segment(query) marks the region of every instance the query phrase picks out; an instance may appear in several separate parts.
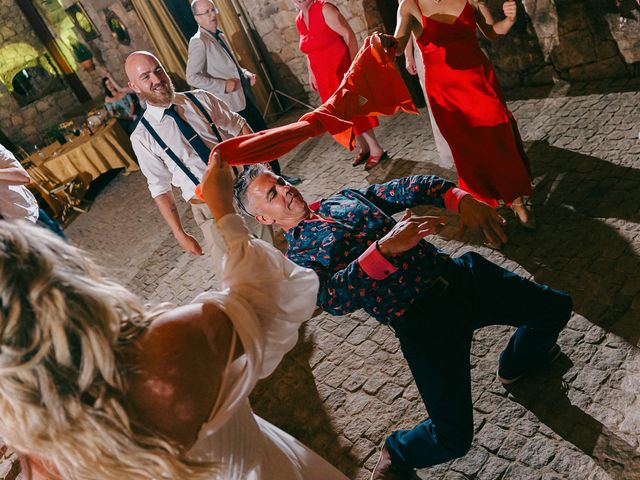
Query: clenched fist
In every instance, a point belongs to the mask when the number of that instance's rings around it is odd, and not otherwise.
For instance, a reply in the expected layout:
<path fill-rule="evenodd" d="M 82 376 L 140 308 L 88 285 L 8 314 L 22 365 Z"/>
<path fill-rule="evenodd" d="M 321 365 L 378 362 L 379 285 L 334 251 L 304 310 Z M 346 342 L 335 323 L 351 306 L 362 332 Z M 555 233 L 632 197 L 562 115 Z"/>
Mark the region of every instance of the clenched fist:
<path fill-rule="evenodd" d="M 517 10 L 516 3 L 514 0 L 509 0 L 503 3 L 503 11 L 506 18 L 512 21 L 515 21 L 516 17 Z"/>

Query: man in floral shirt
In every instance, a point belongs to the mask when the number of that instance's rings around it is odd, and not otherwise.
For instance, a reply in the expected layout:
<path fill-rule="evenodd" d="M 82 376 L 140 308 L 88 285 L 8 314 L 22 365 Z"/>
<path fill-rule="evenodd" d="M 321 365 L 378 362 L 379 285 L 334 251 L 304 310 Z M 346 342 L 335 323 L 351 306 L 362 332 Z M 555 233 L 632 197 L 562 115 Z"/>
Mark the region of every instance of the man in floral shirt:
<path fill-rule="evenodd" d="M 500 226 L 504 221 L 494 210 L 446 180 L 433 176 L 416 175 L 361 189 L 346 189 L 324 200 L 308 205 L 296 189 L 263 167 L 253 165 L 241 177 L 236 187 L 238 203 L 263 224 L 280 224 L 290 245 L 287 256 L 300 265 L 315 270 L 321 279 L 317 304 L 333 315 L 343 315 L 361 308 L 382 323 L 390 325 L 395 332 L 429 414 L 429 419 L 410 430 L 393 432 L 387 439 L 371 479 L 416 479 L 414 469 L 427 467 L 465 455 L 471 444 L 473 429 L 469 354 L 474 330 L 487 325 L 509 325 L 518 327 L 500 356 L 497 378 L 504 384 L 512 383 L 533 369 L 555 359 L 561 353 L 555 341 L 571 315 L 572 302 L 567 294 L 524 279 L 490 262 L 473 251 L 454 259 L 422 239 L 436 231 L 444 218 L 413 215 L 408 208 L 419 205 L 432 205 L 458 212 L 463 226 L 482 230 L 489 243 L 501 243 L 507 240 Z M 404 215 L 398 223 L 390 215 L 404 211 Z"/>

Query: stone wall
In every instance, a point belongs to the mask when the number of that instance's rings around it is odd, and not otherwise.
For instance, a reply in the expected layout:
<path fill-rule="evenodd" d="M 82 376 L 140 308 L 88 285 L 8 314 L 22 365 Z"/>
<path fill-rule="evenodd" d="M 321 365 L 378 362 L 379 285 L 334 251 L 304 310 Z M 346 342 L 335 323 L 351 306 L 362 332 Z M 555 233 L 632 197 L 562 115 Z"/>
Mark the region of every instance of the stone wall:
<path fill-rule="evenodd" d="M 123 65 L 127 54 L 134 49 L 153 49 L 150 40 L 146 37 L 145 30 L 134 10 L 126 12 L 119 0 L 100 0 L 82 3 L 100 34 L 98 38 L 86 43 L 92 50 L 97 68 L 93 71 L 88 71 L 78 68 L 76 73 L 84 86 L 93 98 L 98 100 L 104 97 L 101 81 L 106 72 L 110 72 L 121 85 L 126 85 Z M 82 108 L 73 93 L 65 84 L 64 88 L 25 106 L 20 106 L 18 102 L 10 93 L 4 84 L 0 81 L 0 130 L 17 145 L 30 149 L 35 144 L 41 144 L 47 141 L 46 132 L 52 126 L 61 122 L 65 113 Z M 0 0 L 0 49 L 19 44 L 23 52 L 36 52 L 39 56 L 45 53 L 46 49 L 33 30 L 19 8 L 13 0 Z M 131 45 L 122 45 L 113 38 L 107 26 L 102 9 L 107 7 L 117 14 L 126 26 L 131 37 Z M 74 0 L 65 0 L 64 7 L 71 5 Z"/>
<path fill-rule="evenodd" d="M 615 77 L 625 77 L 637 75 L 640 58 L 640 6 L 633 0 L 521 0 L 518 21 L 508 36 L 493 43 L 481 41 L 493 62 L 504 86 L 538 85 L 560 80 L 572 82 Z M 496 17 L 500 19 L 502 0 L 489 0 L 489 4 Z"/>
<path fill-rule="evenodd" d="M 295 21 L 298 11 L 290 0 L 266 0 L 258 2 L 251 0 L 240 0 L 255 29 L 256 35 L 267 54 L 267 60 L 278 87 L 284 91 L 302 100 L 308 101 L 317 105 L 319 101 L 318 95 L 309 87 L 306 61 L 306 57 L 299 51 L 298 46 L 299 37 L 295 25 Z M 375 0 L 337 0 L 333 2 L 345 17 L 356 34 L 360 45 L 368 34 L 381 27 L 382 20 L 377 10 Z"/>
<path fill-rule="evenodd" d="M 481 38 L 480 42 L 493 62 L 499 77 L 505 87 L 549 84 L 558 80 L 579 81 L 613 77 L 626 77 L 640 74 L 640 8 L 635 0 L 520 0 L 518 21 L 507 36 L 492 43 Z M 267 0 L 259 2 L 241 0 L 264 49 L 278 86 L 288 93 L 317 104 L 317 95 L 309 88 L 305 57 L 298 49 L 298 36 L 295 26 L 297 11 L 289 0 Z M 335 4 L 347 19 L 361 41 L 367 34 L 380 27 L 382 22 L 375 0 L 334 0 Z M 496 19 L 502 19 L 502 0 L 487 0 Z"/>

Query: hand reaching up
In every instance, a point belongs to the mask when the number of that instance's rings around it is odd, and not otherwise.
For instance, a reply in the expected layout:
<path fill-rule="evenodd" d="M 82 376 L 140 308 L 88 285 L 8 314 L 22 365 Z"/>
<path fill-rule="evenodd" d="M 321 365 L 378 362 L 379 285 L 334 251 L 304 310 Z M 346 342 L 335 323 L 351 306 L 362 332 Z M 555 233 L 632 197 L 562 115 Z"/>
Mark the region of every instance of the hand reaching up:
<path fill-rule="evenodd" d="M 233 194 L 234 176 L 231 168 L 221 157 L 219 152 L 215 150 L 206 169 L 202 183 L 202 192 L 205 202 L 211 211 L 214 218 L 217 220 L 221 219 L 224 215 L 235 212 L 233 204 Z"/>
<path fill-rule="evenodd" d="M 506 18 L 512 21 L 513 23 L 516 19 L 517 9 L 516 2 L 513 0 L 509 0 L 503 3 L 503 12 Z"/>

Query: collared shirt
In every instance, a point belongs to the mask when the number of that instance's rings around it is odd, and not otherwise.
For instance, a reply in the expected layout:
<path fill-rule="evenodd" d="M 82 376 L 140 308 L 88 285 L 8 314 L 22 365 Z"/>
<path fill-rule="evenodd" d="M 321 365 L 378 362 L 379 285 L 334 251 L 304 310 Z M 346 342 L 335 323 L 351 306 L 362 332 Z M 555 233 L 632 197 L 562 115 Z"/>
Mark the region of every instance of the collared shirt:
<path fill-rule="evenodd" d="M 343 315 L 361 308 L 381 322 L 388 323 L 404 314 L 427 290 L 449 256 L 424 240 L 415 247 L 388 260 L 378 251 L 377 242 L 392 229 L 397 222 L 390 216 L 416 205 L 433 205 L 457 211 L 459 202 L 466 193 L 451 182 L 434 176 L 417 175 L 370 186 L 362 190 L 346 189 L 319 203 L 316 211 L 327 219 L 306 220 L 284 233 L 289 243 L 288 257 L 299 265 L 313 269 L 320 277 L 320 287 L 317 304 L 333 315 Z"/>
<path fill-rule="evenodd" d="M 189 178 L 164 151 L 153 138 L 143 124 L 139 123 L 131 136 L 131 142 L 142 172 L 147 179 L 149 190 L 153 198 L 170 191 L 172 185 L 180 188 L 184 199 L 188 201 L 194 197 L 195 185 Z M 148 105 L 144 116 L 168 146 L 198 179 L 202 179 L 206 165 L 180 131 L 175 121 L 164 112 L 167 107 Z M 208 111 L 213 122 L 218 128 L 223 139 L 239 135 L 246 121 L 229 109 L 226 104 L 210 93 L 203 90 L 196 90 L 192 92 Z M 212 147 L 219 142 L 206 119 L 193 103 L 182 93 L 176 93 L 174 101 L 178 113 L 200 136 L 208 147 Z"/>
<path fill-rule="evenodd" d="M 25 219 L 34 222 L 38 219 L 39 213 L 39 209 L 38 204 L 35 198 L 25 185 L 16 184 L 15 182 L 2 179 L 0 172 L 0 215 L 6 219 Z M 0 171 L 9 168 L 18 168 L 24 170 L 18 161 L 10 151 L 0 144 Z M 28 177 L 26 170 L 25 177 Z"/>

